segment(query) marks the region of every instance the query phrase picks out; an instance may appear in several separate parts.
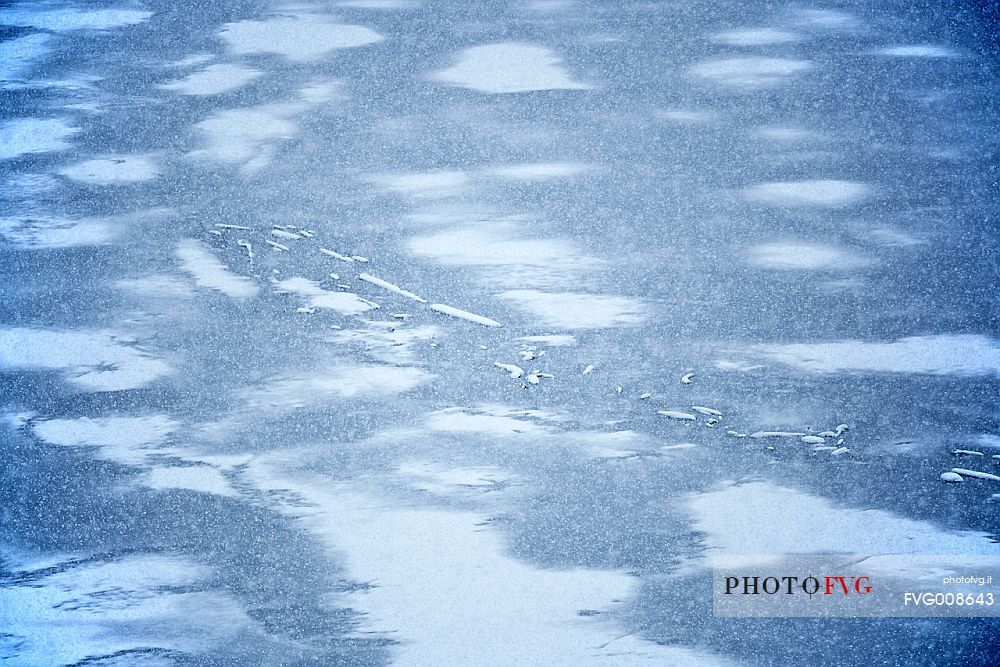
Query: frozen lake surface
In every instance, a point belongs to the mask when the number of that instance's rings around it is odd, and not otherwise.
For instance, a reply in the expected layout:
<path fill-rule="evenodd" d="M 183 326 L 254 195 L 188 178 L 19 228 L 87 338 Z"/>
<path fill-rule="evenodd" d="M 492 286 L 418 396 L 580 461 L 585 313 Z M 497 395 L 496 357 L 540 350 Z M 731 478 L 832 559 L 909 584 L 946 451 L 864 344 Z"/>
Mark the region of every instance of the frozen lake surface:
<path fill-rule="evenodd" d="M 1000 625 L 995 619 L 728 619 L 712 616 L 711 556 L 736 554 L 1000 555 L 1000 239 L 997 234 L 997 16 L 973 3 L 831 0 L 827 2 L 341 1 L 41 0 L 0 5 L 0 663 L 14 665 L 725 665 L 996 664 Z"/>

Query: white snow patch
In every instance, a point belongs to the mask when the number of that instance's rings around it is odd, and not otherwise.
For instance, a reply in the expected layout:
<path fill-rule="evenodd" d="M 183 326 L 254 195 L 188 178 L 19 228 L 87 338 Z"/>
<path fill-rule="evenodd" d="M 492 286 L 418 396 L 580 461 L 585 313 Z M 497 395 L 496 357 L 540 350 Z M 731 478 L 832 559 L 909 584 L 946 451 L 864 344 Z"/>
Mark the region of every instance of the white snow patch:
<path fill-rule="evenodd" d="M 279 290 L 308 297 L 307 302 L 309 307 L 331 310 L 347 315 L 356 315 L 378 308 L 378 305 L 364 299 L 355 294 L 347 292 L 336 292 L 323 289 L 316 282 L 303 277 L 292 277 L 279 282 L 275 285 Z"/>
<path fill-rule="evenodd" d="M 746 188 L 743 192 L 747 199 L 765 204 L 786 207 L 807 207 L 836 208 L 848 206 L 862 202 L 872 194 L 872 189 L 868 184 L 839 180 L 806 180 L 802 181 L 784 181 L 764 183 Z"/>
<path fill-rule="evenodd" d="M 211 253 L 207 247 L 199 241 L 191 239 L 183 239 L 178 243 L 176 254 L 180 262 L 182 269 L 191 274 L 198 285 L 219 291 L 233 298 L 240 299 L 247 299 L 257 294 L 258 286 L 252 279 L 235 275 Z"/>
<path fill-rule="evenodd" d="M 815 372 L 830 373 L 854 371 L 867 371 L 887 373 L 913 373 L 937 375 L 974 376 L 1000 376 L 1000 342 L 986 336 L 970 334 L 939 334 L 941 335 L 909 337 L 890 342 L 851 340 L 831 342 L 755 346 L 752 351 L 775 361 Z"/>
<path fill-rule="evenodd" d="M 753 132 L 753 136 L 758 138 L 772 141 L 787 142 L 801 142 L 821 139 L 823 136 L 816 132 L 795 127 L 779 126 L 765 126 L 757 128 Z"/>
<path fill-rule="evenodd" d="M 66 139 L 79 132 L 79 128 L 70 125 L 68 119 L 19 118 L 8 121 L 0 125 L 0 159 L 9 159 L 24 155 L 64 150 L 70 146 Z"/>
<path fill-rule="evenodd" d="M 462 171 L 432 171 L 430 172 L 416 172 L 396 174 L 385 174 L 368 177 L 369 181 L 395 193 L 418 199 L 430 199 L 451 197 L 461 194 L 464 187 L 469 181 L 468 175 Z"/>
<path fill-rule="evenodd" d="M 298 98 L 285 102 L 262 105 L 256 107 L 220 110 L 194 126 L 204 139 L 205 147 L 188 153 L 189 158 L 225 164 L 238 165 L 244 173 L 254 173 L 271 163 L 278 143 L 296 137 L 300 127 L 295 121 L 296 116 L 337 98 L 340 88 L 340 83 L 316 83 L 300 89 Z"/>
<path fill-rule="evenodd" d="M 501 293 L 500 297 L 512 302 L 547 325 L 573 329 L 602 328 L 635 325 L 645 320 L 648 310 L 644 302 L 628 297 L 568 292 L 552 293 L 534 290 L 514 290 Z"/>
<path fill-rule="evenodd" d="M 401 327 L 385 327 L 382 322 L 367 322 L 364 330 L 348 329 L 336 332 L 328 340 L 339 343 L 356 343 L 364 346 L 365 354 L 378 361 L 396 364 L 410 364 L 415 362 L 415 344 L 432 341 L 442 336 L 442 330 L 435 326 L 423 326 L 411 328 Z"/>
<path fill-rule="evenodd" d="M 485 277 L 489 283 L 510 287 L 554 287 L 580 283 L 580 273 L 596 269 L 601 262 L 584 255 L 574 242 L 559 238 L 538 238 L 526 237 L 521 230 L 527 224 L 525 220 L 504 218 L 486 223 L 468 224 L 433 234 L 411 238 L 407 243 L 408 249 L 418 256 L 429 257 L 446 265 L 486 267 Z"/>
<path fill-rule="evenodd" d="M 164 66 L 168 68 L 177 68 L 181 69 L 203 65 L 215 59 L 215 55 L 208 53 L 195 53 L 180 60 L 167 63 Z"/>
<path fill-rule="evenodd" d="M 468 433 L 504 436 L 545 433 L 551 430 L 547 427 L 519 416 L 532 416 L 528 414 L 498 412 L 487 410 L 472 412 L 459 408 L 449 408 L 432 413 L 427 420 L 427 427 L 435 431 L 454 433 Z"/>
<path fill-rule="evenodd" d="M 426 492 L 445 496 L 472 490 L 485 490 L 492 489 L 513 478 L 510 473 L 495 467 L 447 467 L 439 463 L 418 461 L 404 463 L 398 466 L 397 471 L 400 476 L 406 479 L 410 488 Z"/>
<path fill-rule="evenodd" d="M 203 654 L 237 639 L 241 632 L 254 631 L 254 623 L 231 596 L 204 588 L 212 580 L 212 572 L 198 563 L 175 556 L 145 554 L 97 562 L 30 562 L 16 568 L 20 576 L 0 589 L 0 625 L 11 641 L 4 644 L 4 656 L 21 665 L 60 665 L 85 663 L 97 657 L 128 652 L 127 659 L 113 664 L 162 665 L 167 663 L 140 659 L 152 649 Z M 114 660 L 100 661 L 110 666 Z"/>
<path fill-rule="evenodd" d="M 748 252 L 748 261 L 757 266 L 773 269 L 792 270 L 847 270 L 869 265 L 869 261 L 849 250 L 830 245 L 796 242 L 762 244 L 751 247 Z"/>
<path fill-rule="evenodd" d="M 824 553 L 862 554 L 871 556 L 883 554 L 931 554 L 996 555 L 996 547 L 983 532 L 942 530 L 926 522 L 912 520 L 881 510 L 840 507 L 825 498 L 767 482 L 755 482 L 728 486 L 690 498 L 690 506 L 694 516 L 694 528 L 705 535 L 710 548 L 716 555 L 769 555 Z"/>
<path fill-rule="evenodd" d="M 0 236 L 6 241 L 16 246 L 27 249 L 52 249 L 107 244 L 117 236 L 117 227 L 107 220 L 93 219 L 66 219 L 43 217 L 21 217 L 19 218 L 0 218 Z"/>
<path fill-rule="evenodd" d="M 720 85 L 747 91 L 777 87 L 814 68 L 811 61 L 783 58 L 755 57 L 738 57 L 706 60 L 691 67 L 690 72 L 694 75 Z"/>
<path fill-rule="evenodd" d="M 415 0 L 343 0 L 337 3 L 337 6 L 355 9 L 384 10 L 403 10 L 414 9 L 418 7 L 420 3 Z"/>
<path fill-rule="evenodd" d="M 189 466 L 156 467 L 143 475 L 138 482 L 143 486 L 156 490 L 165 490 L 178 489 L 223 496 L 235 496 L 236 494 L 227 480 L 217 468 L 210 466 L 197 465 Z"/>
<path fill-rule="evenodd" d="M 249 412 L 264 410 L 286 411 L 324 403 L 337 398 L 347 399 L 370 396 L 391 396 L 404 393 L 433 378 L 431 374 L 417 368 L 374 365 L 332 367 L 326 370 L 320 369 L 309 375 L 271 379 L 260 386 L 244 390 L 240 395 L 241 401 Z"/>
<path fill-rule="evenodd" d="M 768 27 L 752 27 L 729 30 L 712 34 L 711 41 L 738 46 L 758 46 L 793 43 L 802 40 L 802 36 L 794 32 Z"/>
<path fill-rule="evenodd" d="M 95 185 L 126 185 L 151 180 L 159 176 L 161 170 L 149 155 L 133 155 L 131 156 L 113 156 L 89 160 L 71 165 L 59 170 L 59 174 L 73 180 Z"/>
<path fill-rule="evenodd" d="M 192 73 L 181 79 L 161 84 L 157 87 L 167 90 L 172 90 L 184 95 L 201 96 L 215 95 L 233 91 L 243 87 L 264 75 L 264 71 L 236 64 L 222 63 L 211 65 L 198 72 Z"/>
<path fill-rule="evenodd" d="M 888 47 L 881 49 L 878 53 L 885 56 L 905 58 L 952 58 L 958 56 L 958 52 L 947 46 L 931 44 L 923 44 L 919 45 L 904 45 Z"/>
<path fill-rule="evenodd" d="M 0 329 L 0 367 L 31 370 L 62 370 L 68 381 L 88 391 L 115 391 L 140 388 L 172 372 L 172 368 L 166 362 L 137 348 L 132 339 L 106 331 L 86 330 L 55 330 L 24 328 Z"/>
<path fill-rule="evenodd" d="M 431 76 L 432 80 L 448 85 L 494 94 L 564 89 L 571 90 L 592 90 L 592 85 L 575 81 L 563 66 L 560 58 L 548 48 L 524 43 L 506 42 L 467 48 L 459 54 L 456 64 Z"/>
<path fill-rule="evenodd" d="M 539 181 L 557 178 L 566 178 L 578 175 L 589 170 L 590 166 L 585 164 L 565 162 L 550 162 L 548 163 L 527 163 L 493 168 L 487 171 L 493 175 L 509 179 L 525 181 Z"/>
<path fill-rule="evenodd" d="M 551 334 L 549 335 L 532 335 L 519 337 L 517 340 L 528 343 L 534 343 L 546 346 L 557 347 L 575 346 L 577 342 L 576 338 L 572 335 L 568 334 Z"/>
<path fill-rule="evenodd" d="M 326 16 L 311 14 L 302 14 L 291 16 L 281 16 L 261 21 L 250 20 L 226 24 L 218 35 L 228 43 L 230 51 L 236 54 L 250 54 L 271 53 L 281 55 L 295 62 L 306 62 L 320 59 L 337 49 L 354 48 L 380 42 L 384 37 L 368 27 L 338 23 Z"/>
<path fill-rule="evenodd" d="M 34 33 L 0 42 L 0 81 L 7 81 L 21 77 L 39 60 L 50 52 L 49 44 L 52 38 L 50 34 Z"/>
<path fill-rule="evenodd" d="M 132 9 L 88 9 L 73 7 L 48 8 L 54 5 L 47 3 L 22 3 L 0 11 L 0 25 L 30 27 L 57 32 L 77 30 L 103 30 L 142 23 L 152 16 L 152 12 Z"/>
<path fill-rule="evenodd" d="M 154 453 L 164 444 L 169 436 L 178 426 L 174 421 L 163 415 L 151 415 L 139 417 L 127 417 L 119 416 L 95 418 L 57 419 L 33 422 L 32 431 L 37 437 L 50 444 L 75 447 L 90 446 L 98 448 L 98 458 L 127 465 L 137 466 L 145 463 L 147 455 Z"/>
<path fill-rule="evenodd" d="M 117 288 L 141 297 L 168 299 L 186 299 L 194 296 L 195 292 L 186 282 L 174 276 L 167 274 L 152 274 L 141 277 L 119 280 L 114 283 Z"/>
<path fill-rule="evenodd" d="M 346 488 L 339 488 L 322 479 L 293 480 L 267 467 L 253 473 L 260 487 L 290 489 L 311 506 L 281 506 L 326 543 L 354 579 L 379 583 L 375 588 L 350 594 L 349 605 L 363 612 L 362 636 L 384 633 L 397 643 L 390 648 L 394 665 L 489 665 L 532 664 L 562 666 L 635 664 L 642 660 L 671 665 L 712 664 L 711 656 L 685 648 L 661 646 L 638 639 L 602 619 L 578 614 L 583 609 L 609 610 L 636 594 L 638 581 L 624 572 L 578 569 L 566 570 L 538 569 L 510 558 L 500 533 L 487 526 L 488 517 L 469 512 L 402 506 Z"/>

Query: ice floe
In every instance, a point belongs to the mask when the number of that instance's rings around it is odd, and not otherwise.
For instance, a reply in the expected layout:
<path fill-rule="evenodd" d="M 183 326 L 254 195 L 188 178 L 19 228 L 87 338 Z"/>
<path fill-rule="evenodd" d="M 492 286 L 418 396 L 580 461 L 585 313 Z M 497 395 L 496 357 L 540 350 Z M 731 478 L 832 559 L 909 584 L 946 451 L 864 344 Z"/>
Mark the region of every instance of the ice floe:
<path fill-rule="evenodd" d="M 952 468 L 951 472 L 961 475 L 964 477 L 972 477 L 974 478 L 992 481 L 1000 481 L 1000 476 L 990 473 L 968 469 L 960 468 Z"/>
<path fill-rule="evenodd" d="M 513 303 L 547 325 L 575 329 L 603 328 L 636 325 L 645 320 L 648 310 L 644 302 L 637 299 L 627 297 L 595 294 L 560 292 L 553 293 L 534 290 L 514 290 L 501 293 L 500 297 Z"/>
<path fill-rule="evenodd" d="M 218 35 L 227 42 L 230 51 L 236 54 L 252 54 L 269 53 L 281 55 L 293 61 L 302 62 L 317 60 L 338 49 L 355 48 L 383 41 L 384 37 L 369 27 L 339 23 L 327 16 L 316 14 L 300 14 L 280 16 L 260 21 L 249 20 L 226 24 Z"/>
<path fill-rule="evenodd" d="M 254 280 L 231 273 L 227 267 L 215 257 L 206 246 L 197 240 L 185 239 L 179 242 L 176 250 L 176 254 L 182 269 L 190 274 L 198 285 L 221 292 L 235 299 L 246 299 L 254 296 L 258 290 L 258 286 Z"/>
<path fill-rule="evenodd" d="M 681 421 L 696 421 L 697 419 L 694 414 L 684 412 L 669 410 L 658 410 L 657 413 L 668 418 Z"/>
<path fill-rule="evenodd" d="M 94 185 L 126 185 L 151 180 L 159 176 L 160 170 L 157 164 L 150 156 L 142 155 L 134 155 L 128 156 L 123 155 L 103 158 L 97 158 L 74 164 L 59 170 L 59 174 L 73 180 Z"/>
<path fill-rule="evenodd" d="M 936 375 L 975 376 L 1000 374 L 1000 343 L 986 336 L 970 334 L 940 335 L 902 338 L 895 341 L 874 341 L 848 340 L 827 342 L 756 346 L 752 350 L 772 360 L 811 371 L 829 373 L 853 371 L 865 371 L 891 373 L 918 373 Z"/>
<path fill-rule="evenodd" d="M 739 90 L 753 90 L 773 88 L 781 85 L 804 73 L 813 69 L 813 65 L 810 61 L 797 59 L 762 57 L 739 57 L 706 60 L 691 67 L 690 71 L 693 75 L 711 82 Z"/>
<path fill-rule="evenodd" d="M 79 132 L 79 128 L 69 124 L 68 119 L 17 118 L 8 121 L 0 125 L 0 159 L 10 159 L 24 155 L 64 150 L 70 147 L 68 138 Z"/>
<path fill-rule="evenodd" d="M 181 79 L 161 84 L 157 87 L 167 90 L 175 91 L 181 94 L 195 96 L 205 96 L 223 94 L 243 87 L 264 75 L 263 71 L 254 68 L 228 63 L 212 64 L 199 71 L 192 73 Z"/>
<path fill-rule="evenodd" d="M 872 195 L 872 188 L 868 184 L 841 180 L 821 180 L 781 181 L 765 183 L 749 187 L 744 190 L 744 196 L 751 201 L 776 206 L 792 208 L 804 207 L 837 208 L 858 204 Z"/>
<path fill-rule="evenodd" d="M 524 43 L 506 42 L 472 47 L 461 52 L 453 66 L 431 75 L 431 79 L 440 83 L 493 94 L 514 93 L 562 89 L 569 90 L 586 90 L 594 87 L 589 84 L 575 81 L 554 52 L 545 47 Z"/>
<path fill-rule="evenodd" d="M 61 370 L 68 382 L 88 391 L 116 391 L 140 388 L 172 372 L 172 368 L 164 361 L 136 347 L 132 339 L 108 331 L 86 330 L 58 330 L 27 328 L 0 329 L 0 368 L 31 370 Z"/>
<path fill-rule="evenodd" d="M 848 270 L 866 266 L 871 261 L 850 250 L 831 245 L 801 242 L 778 242 L 752 246 L 747 252 L 747 259 L 751 264 L 765 268 L 784 270 Z"/>
<path fill-rule="evenodd" d="M 431 304 L 429 309 L 456 318 L 461 319 L 488 327 L 498 327 L 502 326 L 499 322 L 490 318 L 448 305 L 444 304 Z"/>
<path fill-rule="evenodd" d="M 358 279 L 377 286 L 396 294 L 416 301 L 422 303 L 427 303 L 427 300 L 417 295 L 394 284 L 371 275 L 367 273 L 362 273 L 358 275 Z"/>

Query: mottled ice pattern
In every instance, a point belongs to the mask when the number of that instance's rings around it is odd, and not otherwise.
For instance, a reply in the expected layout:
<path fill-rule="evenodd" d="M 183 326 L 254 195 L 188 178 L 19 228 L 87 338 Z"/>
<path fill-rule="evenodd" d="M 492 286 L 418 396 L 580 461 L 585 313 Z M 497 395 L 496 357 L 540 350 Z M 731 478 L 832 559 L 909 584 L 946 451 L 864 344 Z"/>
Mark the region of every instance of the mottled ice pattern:
<path fill-rule="evenodd" d="M 0 665 L 81 665 L 387 665 L 991 665 L 997 661 L 998 619 L 724 619 L 712 606 L 711 567 L 721 559 L 840 554 L 855 573 L 924 585 L 977 559 L 1000 564 L 1000 356 L 996 182 L 998 58 L 990 9 L 980 2 L 663 2 L 348 0 L 209 2 L 187 0 L 18 0 L 0 4 Z M 937 570 L 928 557 L 957 559 Z"/>

